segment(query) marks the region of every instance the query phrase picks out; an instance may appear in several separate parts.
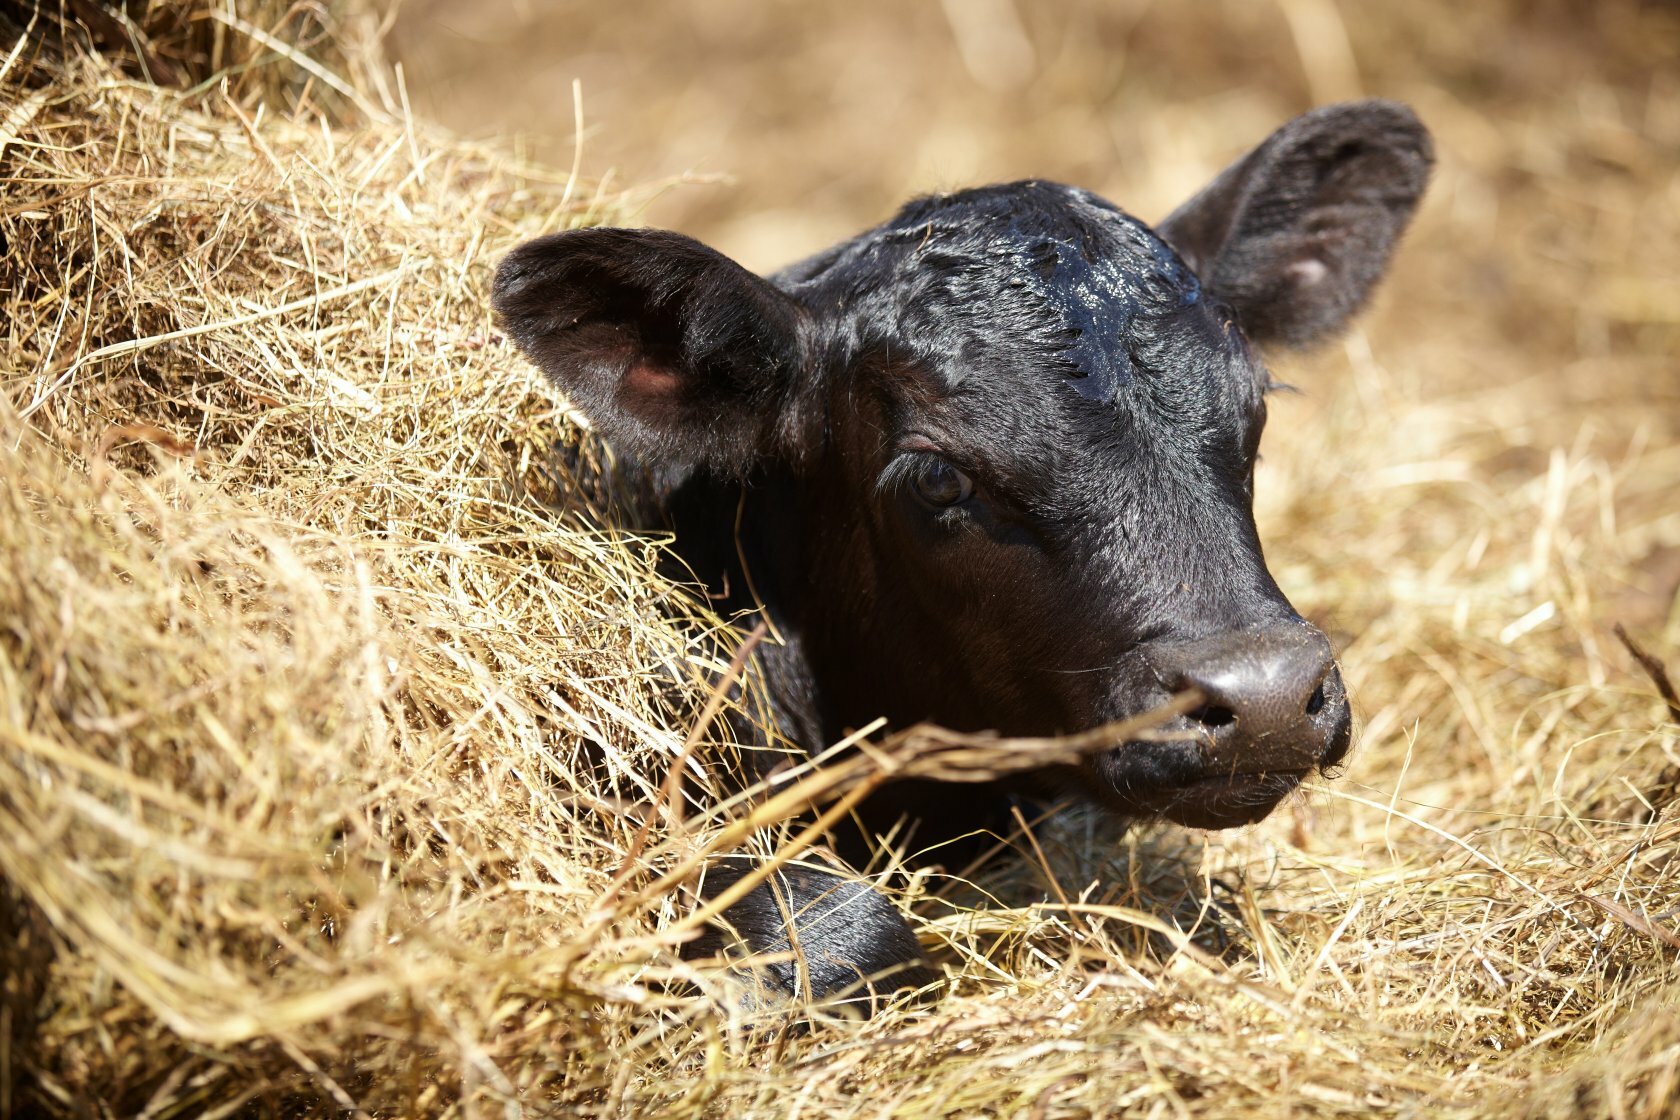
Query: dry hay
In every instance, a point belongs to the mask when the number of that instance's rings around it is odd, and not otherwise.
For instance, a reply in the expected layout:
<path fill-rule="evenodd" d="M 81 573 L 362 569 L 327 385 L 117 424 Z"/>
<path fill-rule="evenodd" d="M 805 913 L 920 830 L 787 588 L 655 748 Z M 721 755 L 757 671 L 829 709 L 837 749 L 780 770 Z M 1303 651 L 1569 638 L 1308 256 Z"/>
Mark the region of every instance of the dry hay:
<path fill-rule="evenodd" d="M 774 1017 L 751 1030 L 690 990 L 670 945 L 683 913 L 656 885 L 731 833 L 646 812 L 723 662 L 703 611 L 653 575 L 655 541 L 601 530 L 587 493 L 601 452 L 497 335 L 484 307 L 488 268 L 517 239 L 564 225 L 623 218 L 635 203 L 423 128 L 368 51 L 371 22 L 334 24 L 311 57 L 253 50 L 224 87 L 211 60 L 160 29 L 157 49 L 199 85 L 180 94 L 138 80 L 133 57 L 19 49 L 0 65 L 0 234 L 5 251 L 0 478 L 0 1109 L 54 1114 L 717 1115 L 1671 1115 L 1680 1104 L 1678 732 L 1649 680 L 1609 634 L 1619 620 L 1672 665 L 1680 618 L 1662 566 L 1680 550 L 1680 420 L 1670 288 L 1624 261 L 1680 248 L 1680 218 L 1608 173 L 1577 204 L 1600 240 L 1569 242 L 1614 280 L 1584 294 L 1542 267 L 1511 277 L 1543 346 L 1596 330 L 1608 341 L 1558 373 L 1564 396 L 1499 376 L 1498 335 L 1457 322 L 1443 344 L 1439 305 L 1396 299 L 1372 334 L 1285 373 L 1312 395 L 1278 401 L 1261 476 L 1261 516 L 1275 570 L 1306 612 L 1335 626 L 1366 728 L 1350 772 L 1239 835 L 1112 829 L 1077 811 L 1034 825 L 971 882 L 921 875 L 906 896 L 953 981 L 940 1003 L 793 1031 Z M 1448 160 L 1412 247 L 1415 290 L 1435 285 L 1514 147 L 1550 153 L 1540 133 L 1489 133 L 1474 113 L 1426 105 Z M 1590 169 L 1631 152 L 1609 118 L 1560 157 Z M 652 820 L 631 878 L 614 877 Z"/>

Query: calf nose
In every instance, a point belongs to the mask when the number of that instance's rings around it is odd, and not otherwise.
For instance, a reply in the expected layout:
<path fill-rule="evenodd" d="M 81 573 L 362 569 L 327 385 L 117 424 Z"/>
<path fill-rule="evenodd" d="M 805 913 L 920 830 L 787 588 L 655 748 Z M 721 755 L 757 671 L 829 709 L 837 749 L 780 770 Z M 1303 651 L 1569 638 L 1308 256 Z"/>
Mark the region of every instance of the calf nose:
<path fill-rule="evenodd" d="M 1207 767 L 1229 774 L 1271 770 L 1302 770 L 1335 763 L 1346 751 L 1350 731 L 1346 697 L 1325 636 L 1309 624 L 1298 622 L 1224 633 L 1191 642 L 1163 644 L 1149 656 L 1162 685 L 1177 693 L 1194 687 L 1206 698 L 1188 717 L 1208 747 Z"/>

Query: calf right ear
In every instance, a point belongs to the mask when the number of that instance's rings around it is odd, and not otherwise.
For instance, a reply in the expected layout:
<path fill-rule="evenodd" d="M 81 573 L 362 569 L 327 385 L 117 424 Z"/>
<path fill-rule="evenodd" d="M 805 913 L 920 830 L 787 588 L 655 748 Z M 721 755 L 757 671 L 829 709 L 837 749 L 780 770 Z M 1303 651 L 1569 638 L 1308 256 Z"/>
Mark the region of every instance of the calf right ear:
<path fill-rule="evenodd" d="M 692 239 L 669 231 L 596 228 L 553 234 L 524 243 L 502 262 L 495 277 L 492 303 L 509 335 L 615 445 L 657 465 L 701 465 L 736 474 L 794 429 L 803 311 L 790 297 L 726 257 Z"/>
<path fill-rule="evenodd" d="M 1408 107 L 1393 102 L 1370 100 L 1322 107 L 1290 121 L 1158 225 L 1157 232 L 1197 274 L 1204 288 L 1236 310 L 1245 331 L 1257 341 L 1299 346 L 1318 342 L 1339 329 L 1364 302 L 1380 277 L 1426 186 L 1433 157 L 1429 134 Z"/>

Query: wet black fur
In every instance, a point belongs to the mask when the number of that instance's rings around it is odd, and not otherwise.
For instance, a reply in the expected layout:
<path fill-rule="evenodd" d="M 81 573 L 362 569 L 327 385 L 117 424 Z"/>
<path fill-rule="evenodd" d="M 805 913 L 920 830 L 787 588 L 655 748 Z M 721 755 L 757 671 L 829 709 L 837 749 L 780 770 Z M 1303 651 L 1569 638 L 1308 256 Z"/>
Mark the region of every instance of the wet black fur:
<path fill-rule="evenodd" d="M 733 611 L 767 610 L 787 642 L 762 647 L 776 718 L 794 741 L 816 749 L 875 718 L 1031 735 L 1077 730 L 1151 708 L 1185 683 L 1170 667 L 1232 634 L 1319 635 L 1298 617 L 1267 571 L 1252 516 L 1252 469 L 1265 417 L 1266 373 L 1249 344 L 1305 345 L 1335 332 L 1367 299 L 1421 195 L 1432 157 L 1427 132 L 1402 105 L 1366 101 L 1321 109 L 1290 122 L 1154 230 L 1084 190 L 1028 181 L 913 201 L 889 222 L 767 279 L 674 232 L 597 229 L 551 235 L 518 248 L 497 273 L 494 302 L 509 333 L 618 446 L 657 472 L 682 561 Z M 1314 693 L 1310 757 L 1255 765 L 1193 741 L 1132 743 L 1081 768 L 1038 775 L 1037 789 L 1077 789 L 1124 815 L 1160 814 L 1206 828 L 1257 820 L 1310 769 L 1338 762 L 1349 744 L 1347 701 L 1333 666 Z M 823 902 L 824 928 L 794 926 L 794 940 L 829 963 L 809 970 L 813 994 L 825 995 L 914 959 L 907 930 L 878 930 L 885 902 L 813 871 L 781 884 Z M 875 803 L 880 814 L 909 808 L 945 835 L 984 825 L 1002 802 L 965 790 L 899 787 Z M 758 897 L 727 915 L 746 944 L 763 952 L 788 947 L 785 908 Z M 943 510 L 917 499 L 913 480 L 935 455 L 973 478 L 973 498 Z M 868 916 L 854 927 L 832 921 L 836 904 Z"/>

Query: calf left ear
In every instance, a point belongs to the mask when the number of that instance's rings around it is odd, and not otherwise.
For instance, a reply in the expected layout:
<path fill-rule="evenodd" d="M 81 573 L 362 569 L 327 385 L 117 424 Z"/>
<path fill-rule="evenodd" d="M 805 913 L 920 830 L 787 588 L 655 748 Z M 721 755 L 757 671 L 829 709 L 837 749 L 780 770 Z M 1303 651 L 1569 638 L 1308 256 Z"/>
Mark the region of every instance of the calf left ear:
<path fill-rule="evenodd" d="M 495 277 L 492 304 L 515 343 L 562 389 L 610 441 L 654 466 L 704 465 L 728 473 L 739 473 L 795 426 L 802 310 L 791 298 L 725 256 L 689 238 L 669 231 L 594 228 L 554 234 L 522 244 L 502 262 Z"/>
<path fill-rule="evenodd" d="M 1205 290 L 1234 307 L 1246 332 L 1257 341 L 1304 347 L 1339 331 L 1375 287 L 1426 186 L 1434 155 L 1428 132 L 1409 108 L 1393 102 L 1370 100 L 1323 107 L 1290 121 L 1161 223 L 1157 232 L 1197 274 Z"/>

